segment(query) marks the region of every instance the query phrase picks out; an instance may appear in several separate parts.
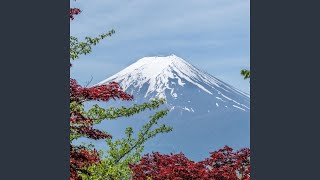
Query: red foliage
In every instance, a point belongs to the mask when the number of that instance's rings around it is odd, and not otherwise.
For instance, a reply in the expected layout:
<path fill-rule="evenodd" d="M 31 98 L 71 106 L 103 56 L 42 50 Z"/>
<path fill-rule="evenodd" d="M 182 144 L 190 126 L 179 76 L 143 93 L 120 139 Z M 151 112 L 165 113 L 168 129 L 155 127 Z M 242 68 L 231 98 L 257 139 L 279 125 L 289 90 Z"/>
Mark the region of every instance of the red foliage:
<path fill-rule="evenodd" d="M 208 172 L 209 178 L 212 178 L 220 180 L 221 179 L 231 179 L 229 180 L 237 179 L 241 179 L 245 180 L 250 179 L 250 150 L 249 148 L 245 148 L 240 150 L 236 152 L 235 153 L 231 147 L 225 146 L 224 148 L 214 152 L 210 153 L 211 155 L 209 159 L 208 157 L 205 161 L 199 162 L 205 165 L 210 169 Z M 239 178 L 239 175 L 241 175 L 241 178 Z"/>
<path fill-rule="evenodd" d="M 133 164 L 129 166 L 133 172 L 133 180 L 144 180 L 148 178 L 152 178 L 152 180 L 250 180 L 250 150 L 247 148 L 234 152 L 232 148 L 227 146 L 215 152 L 209 153 L 211 154 L 210 158 L 205 159 L 204 161 L 196 162 L 189 160 L 183 153 L 177 154 L 163 155 L 157 152 L 150 154 L 145 155 L 138 164 Z"/>
<path fill-rule="evenodd" d="M 70 20 L 73 20 L 75 15 L 77 15 L 81 13 L 81 10 L 77 8 L 70 8 Z"/>
<path fill-rule="evenodd" d="M 133 99 L 133 96 L 126 93 L 120 88 L 119 84 L 113 82 L 106 85 L 95 86 L 89 88 L 80 86 L 74 79 L 70 78 L 70 103 L 82 104 L 87 101 L 109 101 L 110 99 L 131 100 Z M 91 150 L 86 148 L 82 146 L 75 146 L 70 144 L 70 180 L 81 180 L 81 177 L 79 176 L 79 172 L 88 173 L 83 169 L 89 166 L 94 164 L 99 163 L 99 156 L 96 150 Z M 77 134 L 92 139 L 102 139 L 111 138 L 111 135 L 101 131 L 93 128 L 93 120 L 89 118 L 84 116 L 79 110 L 74 109 L 70 111 L 70 130 L 73 134 Z M 81 14 L 81 10 L 78 8 L 70 8 L 70 20 L 73 20 L 75 15 Z M 73 66 L 70 62 L 70 68 Z"/>
<path fill-rule="evenodd" d="M 70 78 L 70 100 L 72 101 L 76 101 L 81 102 L 93 100 L 102 101 L 108 101 L 111 99 L 116 99 L 116 98 L 124 100 L 132 100 L 133 96 L 129 95 L 123 91 L 122 90 L 118 83 L 112 82 L 107 85 L 101 85 L 88 88 L 80 86 L 81 85 L 77 84 L 76 80 Z"/>
<path fill-rule="evenodd" d="M 126 93 L 120 88 L 119 84 L 113 82 L 106 85 L 101 85 L 88 88 L 80 86 L 74 79 L 70 78 L 70 103 L 82 104 L 87 101 L 93 101 L 91 100 L 100 101 L 109 101 L 110 99 L 131 100 L 133 99 L 133 96 Z M 77 174 L 80 172 L 85 173 L 89 173 L 83 170 L 84 168 L 99 162 L 99 158 L 98 153 L 94 150 L 90 150 L 83 147 L 74 146 L 70 144 L 70 180 L 79 180 L 82 178 Z M 70 112 L 70 129 L 72 133 L 81 135 L 94 140 L 101 139 L 111 138 L 111 135 L 101 131 L 93 128 L 93 120 L 85 116 L 78 110 L 72 109 Z"/>
<path fill-rule="evenodd" d="M 99 163 L 99 158 L 98 154 L 96 150 L 88 150 L 83 147 L 79 146 L 74 146 L 70 145 L 70 180 L 82 179 L 78 176 L 78 172 L 87 173 L 83 168 L 87 167 L 94 164 Z"/>
<path fill-rule="evenodd" d="M 130 165 L 131 170 L 134 172 L 133 179 L 138 180 L 144 180 L 151 177 L 154 180 L 171 180 L 197 179 L 201 179 L 203 176 L 202 171 L 205 167 L 204 165 L 196 163 L 192 161 L 185 157 L 183 153 L 177 154 L 163 155 L 157 152 L 145 155 L 141 160 L 139 164 L 134 165 Z"/>

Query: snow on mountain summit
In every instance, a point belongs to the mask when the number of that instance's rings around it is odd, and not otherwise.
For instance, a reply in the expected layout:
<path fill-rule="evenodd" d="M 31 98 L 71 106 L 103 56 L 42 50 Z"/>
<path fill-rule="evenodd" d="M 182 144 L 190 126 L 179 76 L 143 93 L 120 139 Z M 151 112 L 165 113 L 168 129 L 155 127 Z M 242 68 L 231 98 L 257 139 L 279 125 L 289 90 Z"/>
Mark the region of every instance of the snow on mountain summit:
<path fill-rule="evenodd" d="M 145 57 L 139 60 L 117 73 L 98 84 L 99 85 L 114 81 L 119 83 L 123 89 L 132 94 L 142 96 L 145 98 L 166 98 L 169 103 L 174 104 L 172 101 L 179 99 L 181 105 L 181 101 L 185 101 L 182 108 L 188 111 L 194 111 L 194 108 L 189 105 L 191 101 L 190 97 L 197 93 L 206 94 L 201 96 L 211 97 L 215 107 L 219 107 L 219 103 L 222 107 L 226 107 L 230 106 L 244 111 L 249 110 L 249 100 L 248 95 L 227 84 L 207 73 L 197 68 L 176 55 L 169 55 L 171 56 L 158 57 L 160 56 L 152 57 Z"/>
<path fill-rule="evenodd" d="M 130 106 L 133 104 L 141 104 L 148 101 L 153 98 L 161 97 L 166 99 L 165 108 L 170 110 L 167 116 L 161 120 L 162 123 L 172 127 L 173 131 L 167 134 L 162 134 L 146 144 L 145 154 L 156 150 L 162 153 L 183 152 L 189 157 L 197 161 L 206 157 L 207 153 L 226 145 L 230 146 L 236 149 L 250 146 L 250 100 L 248 95 L 192 65 L 183 59 L 174 55 L 160 57 L 145 57 L 139 60 L 117 73 L 98 84 L 99 85 L 108 83 L 112 81 L 118 82 L 123 89 L 134 96 L 134 100 L 129 102 L 117 101 L 112 101 L 112 106 Z M 152 115 L 154 111 L 147 111 L 135 116 L 135 120 L 128 118 L 121 119 L 120 121 L 106 121 L 100 127 L 113 134 L 115 138 L 124 138 L 123 134 L 119 133 L 124 131 L 128 127 L 138 129 L 148 122 L 148 116 Z"/>

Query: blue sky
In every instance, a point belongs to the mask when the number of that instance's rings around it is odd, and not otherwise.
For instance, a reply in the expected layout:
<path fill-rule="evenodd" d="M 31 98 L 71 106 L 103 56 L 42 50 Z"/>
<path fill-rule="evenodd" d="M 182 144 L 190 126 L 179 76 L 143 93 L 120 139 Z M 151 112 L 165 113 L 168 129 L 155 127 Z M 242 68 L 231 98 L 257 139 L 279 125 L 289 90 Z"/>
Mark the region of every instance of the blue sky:
<path fill-rule="evenodd" d="M 74 66 L 71 69 L 71 77 L 76 78 L 82 85 L 93 77 L 92 84 L 99 82 L 116 73 L 141 58 L 146 56 L 169 55 L 174 54 L 181 57 L 190 63 L 203 70 L 245 92 L 249 93 L 250 89 L 250 85 L 248 80 L 244 81 L 239 73 L 241 69 L 250 67 L 250 0 L 244 0 L 128 0 L 79 0 L 71 3 L 71 7 L 77 7 L 84 11 L 71 22 L 71 35 L 80 38 L 87 36 L 93 37 L 113 29 L 117 32 L 113 36 L 103 41 L 94 48 L 92 53 L 81 57 L 80 60 L 74 62 Z"/>

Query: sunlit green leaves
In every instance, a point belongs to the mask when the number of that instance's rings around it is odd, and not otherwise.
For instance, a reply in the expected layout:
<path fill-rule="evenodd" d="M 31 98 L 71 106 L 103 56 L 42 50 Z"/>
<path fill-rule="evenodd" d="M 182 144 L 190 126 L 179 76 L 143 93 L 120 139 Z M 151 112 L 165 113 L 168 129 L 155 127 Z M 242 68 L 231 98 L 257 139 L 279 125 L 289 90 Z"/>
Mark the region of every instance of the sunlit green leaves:
<path fill-rule="evenodd" d="M 165 103 L 165 99 L 153 99 L 155 100 L 151 100 L 151 102 L 146 102 L 140 105 L 136 104 L 132 105 L 132 107 L 127 108 L 123 106 L 119 108 L 112 107 L 108 108 L 102 108 L 98 106 L 100 105 L 94 105 L 91 109 L 86 112 L 86 115 L 91 119 L 93 119 L 95 124 L 97 124 L 106 119 L 112 120 L 121 117 L 127 117 L 132 116 L 148 109 L 150 110 L 158 108 L 163 104 Z"/>
<path fill-rule="evenodd" d="M 102 34 L 95 38 L 87 37 L 85 37 L 85 41 L 83 42 L 79 42 L 78 38 L 71 36 L 70 37 L 70 59 L 74 60 L 79 58 L 80 55 L 85 55 L 91 53 L 92 49 L 92 46 L 94 46 L 98 44 L 104 38 L 112 36 L 115 32 L 116 31 L 112 30 L 110 31 Z"/>
<path fill-rule="evenodd" d="M 83 174 L 82 176 L 84 180 L 127 180 L 131 179 L 131 175 L 132 173 L 128 165 L 139 162 L 144 148 L 144 144 L 150 139 L 161 133 L 167 133 L 173 130 L 164 124 L 157 126 L 160 119 L 167 115 L 167 113 L 170 111 L 166 109 L 157 112 L 152 115 L 147 123 L 142 126 L 138 133 L 134 137 L 134 132 L 132 127 L 126 128 L 125 132 L 126 136 L 125 138 L 113 140 L 114 139 L 108 139 L 105 141 L 107 144 L 109 149 L 104 152 L 100 152 L 101 158 L 101 163 L 97 165 L 92 166 L 87 169 L 90 173 L 90 175 Z M 98 117 L 99 121 L 102 119 L 112 119 L 123 116 L 127 117 L 132 115 L 143 111 L 147 109 L 155 109 L 165 102 L 163 99 L 156 99 L 149 103 L 145 103 L 140 105 L 134 105 L 129 108 L 122 107 L 118 109 L 116 108 L 112 108 L 104 109 L 97 106 L 87 112 L 92 117 Z"/>

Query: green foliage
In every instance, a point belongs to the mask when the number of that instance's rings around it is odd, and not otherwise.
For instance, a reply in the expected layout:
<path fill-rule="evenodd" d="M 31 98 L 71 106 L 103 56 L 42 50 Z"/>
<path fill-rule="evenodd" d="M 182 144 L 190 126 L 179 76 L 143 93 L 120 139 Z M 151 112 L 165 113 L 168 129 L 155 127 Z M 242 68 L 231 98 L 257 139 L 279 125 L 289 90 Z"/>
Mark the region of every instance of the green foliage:
<path fill-rule="evenodd" d="M 131 171 L 128 164 L 136 163 L 140 161 L 142 151 L 143 153 L 145 142 L 150 139 L 161 133 L 167 133 L 173 130 L 172 128 L 165 125 L 157 126 L 156 125 L 160 119 L 167 115 L 168 110 L 162 110 L 157 112 L 152 116 L 149 117 L 150 119 L 139 131 L 135 136 L 133 130 L 130 126 L 125 130 L 126 138 L 114 140 L 109 138 L 105 141 L 110 148 L 104 152 L 100 150 L 99 154 L 100 158 L 100 163 L 94 163 L 89 166 L 84 166 L 84 172 L 75 172 L 80 174 L 84 180 L 106 180 L 110 179 L 115 180 L 119 179 L 120 180 L 131 179 Z M 70 127 L 74 127 L 70 131 L 70 143 L 81 137 L 87 137 L 88 134 L 79 132 L 75 127 L 83 128 L 87 132 L 98 134 L 106 134 L 103 131 L 92 129 L 92 125 L 101 123 L 104 120 L 112 120 L 121 117 L 129 117 L 135 114 L 137 114 L 148 109 L 153 110 L 158 108 L 165 103 L 165 99 L 155 99 L 150 102 L 139 105 L 135 104 L 131 107 L 127 108 L 123 106 L 119 108 L 109 107 L 111 108 L 102 108 L 98 105 L 95 105 L 88 110 L 85 110 L 84 100 L 82 101 L 70 101 Z M 98 44 L 104 38 L 112 36 L 115 32 L 114 29 L 95 38 L 85 37 L 82 43 L 78 38 L 70 36 L 70 60 L 78 59 L 80 55 L 86 55 L 92 52 L 92 47 Z M 93 150 L 94 146 L 90 144 L 82 146 L 87 150 Z M 85 173 L 85 172 L 89 172 L 89 174 Z"/>
<path fill-rule="evenodd" d="M 99 124 L 102 120 L 107 119 L 112 120 L 121 117 L 128 117 L 146 110 L 147 109 L 151 110 L 157 108 L 161 105 L 165 103 L 165 99 L 153 99 L 155 100 L 151 100 L 151 102 L 146 102 L 140 105 L 134 104 L 131 108 L 127 108 L 123 106 L 119 108 L 112 107 L 105 109 L 100 107 L 97 104 L 92 107 L 86 114 L 90 119 L 93 119 L 95 124 Z"/>
<path fill-rule="evenodd" d="M 71 36 L 70 37 L 70 59 L 74 60 L 79 58 L 80 55 L 85 55 L 91 53 L 92 49 L 92 46 L 94 46 L 98 44 L 101 40 L 107 37 L 111 37 L 115 32 L 113 29 L 108 32 L 102 34 L 97 37 L 93 38 L 89 37 L 85 37 L 85 42 L 79 42 L 78 38 Z M 84 107 L 83 103 L 80 103 L 75 101 L 71 101 L 70 104 L 70 112 L 78 112 L 81 114 L 85 115 L 87 113 L 84 111 Z M 70 135 L 70 142 L 71 142 L 81 137 L 83 137 L 84 136 L 71 130 Z M 71 125 L 76 127 L 76 124 Z M 92 108 L 92 111 L 94 111 L 94 108 Z M 79 125 L 81 124 L 80 122 Z"/>
<path fill-rule="evenodd" d="M 243 77 L 244 75 L 244 79 L 249 79 L 250 77 L 250 70 L 244 69 L 243 70 L 242 69 L 240 73 Z"/>
<path fill-rule="evenodd" d="M 116 31 L 112 30 L 110 31 L 102 34 L 95 38 L 85 37 L 86 42 L 79 42 L 78 38 L 71 36 L 70 37 L 70 58 L 73 60 L 78 59 L 80 54 L 81 55 L 84 54 L 84 55 L 88 54 L 92 51 L 92 47 L 94 44 L 94 46 L 98 44 L 104 38 L 112 36 L 115 32 Z"/>
<path fill-rule="evenodd" d="M 134 137 L 134 133 L 131 127 L 126 128 L 125 135 L 126 133 L 126 138 L 118 139 L 117 140 L 107 139 L 106 142 L 109 148 L 106 152 L 100 151 L 101 159 L 100 163 L 92 166 L 87 169 L 90 173 L 90 175 L 83 174 L 82 176 L 84 180 L 122 180 L 131 179 L 131 171 L 128 164 L 136 163 L 140 161 L 141 155 L 144 149 L 144 145 L 146 141 L 154 137 L 158 134 L 172 132 L 172 128 L 165 125 L 164 124 L 158 127 L 155 126 L 161 118 L 167 115 L 168 111 L 167 109 L 156 112 L 153 116 L 148 117 L 151 119 L 139 130 L 139 133 Z M 97 119 L 97 123 L 101 122 L 101 119 L 113 119 L 124 116 L 126 117 L 131 116 L 147 109 L 155 109 L 165 102 L 163 99 L 152 100 L 150 103 L 144 103 L 140 105 L 134 105 L 129 108 L 122 107 L 118 109 L 114 108 L 110 108 L 106 109 L 100 108 L 96 104 L 94 108 L 88 111 L 88 115 Z"/>

